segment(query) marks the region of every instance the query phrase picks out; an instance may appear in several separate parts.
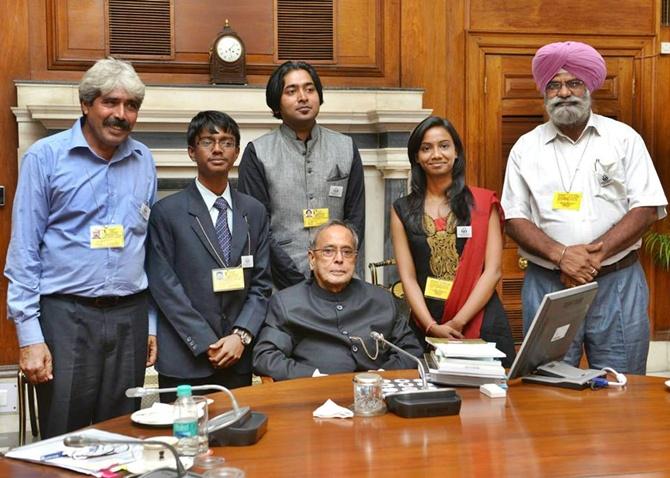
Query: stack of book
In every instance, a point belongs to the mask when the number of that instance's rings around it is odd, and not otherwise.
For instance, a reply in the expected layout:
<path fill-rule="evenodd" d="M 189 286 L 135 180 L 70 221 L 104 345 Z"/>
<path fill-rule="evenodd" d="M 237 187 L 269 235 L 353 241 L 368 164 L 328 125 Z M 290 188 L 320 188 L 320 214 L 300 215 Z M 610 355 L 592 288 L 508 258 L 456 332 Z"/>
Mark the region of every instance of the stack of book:
<path fill-rule="evenodd" d="M 506 382 L 506 373 L 499 359 L 506 357 L 504 353 L 495 348 L 495 343 L 486 342 L 480 339 L 458 341 L 446 339 L 427 337 L 426 341 L 435 347 L 433 351 L 424 355 L 429 369 L 430 382 L 453 386 L 478 386 L 489 383 L 502 384 Z"/>

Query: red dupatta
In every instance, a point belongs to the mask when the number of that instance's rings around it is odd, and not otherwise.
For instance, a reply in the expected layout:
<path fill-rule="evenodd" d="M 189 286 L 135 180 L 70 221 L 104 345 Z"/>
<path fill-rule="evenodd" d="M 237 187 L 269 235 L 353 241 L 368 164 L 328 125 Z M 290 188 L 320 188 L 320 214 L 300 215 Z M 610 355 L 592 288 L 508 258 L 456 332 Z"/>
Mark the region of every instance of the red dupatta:
<path fill-rule="evenodd" d="M 489 219 L 492 208 L 496 207 L 499 214 L 501 231 L 504 223 L 504 215 L 499 201 L 494 192 L 486 189 L 470 187 L 474 202 L 471 212 L 471 218 L 472 236 L 467 241 L 459 261 L 453 285 L 448 299 L 445 304 L 441 323 L 445 323 L 453 318 L 466 302 L 480 277 L 484 269 Z M 484 312 L 484 307 L 466 324 L 462 332 L 465 338 L 479 338 Z"/>

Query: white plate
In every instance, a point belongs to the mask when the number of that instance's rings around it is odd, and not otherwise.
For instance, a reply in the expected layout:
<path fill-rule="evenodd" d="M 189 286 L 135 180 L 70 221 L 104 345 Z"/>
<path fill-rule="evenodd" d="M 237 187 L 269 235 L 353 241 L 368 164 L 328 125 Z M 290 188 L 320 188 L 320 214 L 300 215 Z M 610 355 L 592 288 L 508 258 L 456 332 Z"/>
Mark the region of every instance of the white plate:
<path fill-rule="evenodd" d="M 146 426 L 161 427 L 165 427 L 172 426 L 174 410 L 172 404 L 154 403 L 152 407 L 139 410 L 133 413 L 130 417 L 132 422 Z M 213 403 L 213 399 L 207 399 L 208 406 Z"/>
<path fill-rule="evenodd" d="M 665 385 L 669 390 L 670 388 L 670 380 L 666 380 L 668 381 L 665 381 Z"/>

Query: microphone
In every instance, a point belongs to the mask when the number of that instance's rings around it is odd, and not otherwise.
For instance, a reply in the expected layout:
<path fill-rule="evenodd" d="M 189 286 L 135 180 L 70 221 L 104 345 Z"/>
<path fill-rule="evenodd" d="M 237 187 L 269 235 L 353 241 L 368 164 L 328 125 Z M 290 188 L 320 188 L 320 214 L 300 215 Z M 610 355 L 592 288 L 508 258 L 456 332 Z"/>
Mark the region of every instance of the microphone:
<path fill-rule="evenodd" d="M 369 336 L 373 339 L 378 342 L 382 342 L 386 344 L 395 350 L 410 358 L 418 364 L 418 368 L 419 374 L 422 379 L 422 390 L 428 390 L 427 376 L 428 374 L 426 370 L 423 362 L 416 357 L 399 347 L 384 338 L 383 334 L 375 331 L 371 331 Z"/>
<path fill-rule="evenodd" d="M 63 439 L 64 445 L 70 447 L 81 447 L 97 445 L 114 445 L 118 444 L 135 445 L 156 445 L 168 449 L 175 458 L 176 470 L 169 468 L 160 468 L 141 475 L 144 478 L 200 478 L 200 475 L 187 472 L 182 464 L 177 451 L 172 445 L 158 440 L 134 440 L 100 439 L 92 438 L 81 435 L 69 435 Z"/>
<path fill-rule="evenodd" d="M 255 443 L 262 437 L 266 430 L 267 424 L 267 418 L 263 413 L 252 412 L 249 406 L 241 407 L 230 390 L 222 385 L 214 384 L 195 385 L 190 388 L 194 390 L 213 390 L 225 392 L 231 401 L 232 409 L 208 420 L 207 431 L 211 444 L 244 446 Z M 127 389 L 125 393 L 128 398 L 138 398 L 154 394 L 176 392 L 177 388 L 152 388 L 135 387 Z"/>
<path fill-rule="evenodd" d="M 429 389 L 427 381 L 428 374 L 425 364 L 417 358 L 384 338 L 383 334 L 372 330 L 369 336 L 378 343 L 382 342 L 397 351 L 417 362 L 418 370 L 423 382 L 422 389 L 417 391 L 401 392 L 385 395 L 388 410 L 402 417 L 407 418 L 425 417 L 451 415 L 456 415 L 460 413 L 461 399 L 453 388 L 447 388 Z"/>

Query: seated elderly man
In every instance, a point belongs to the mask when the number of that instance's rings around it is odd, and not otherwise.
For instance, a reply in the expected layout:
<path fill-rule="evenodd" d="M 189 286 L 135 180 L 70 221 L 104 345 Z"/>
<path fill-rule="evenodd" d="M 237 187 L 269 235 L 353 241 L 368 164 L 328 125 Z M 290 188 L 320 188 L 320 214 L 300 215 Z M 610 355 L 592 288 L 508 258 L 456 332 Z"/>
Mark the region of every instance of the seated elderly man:
<path fill-rule="evenodd" d="M 253 352 L 254 368 L 258 374 L 270 376 L 277 380 L 382 368 L 386 369 L 415 368 L 416 362 L 388 347 L 378 346 L 369 336 L 371 331 L 380 332 L 391 342 L 418 358 L 422 351 L 406 320 L 401 317 L 390 293 L 353 277 L 358 247 L 358 238 L 353 228 L 344 222 L 333 220 L 317 230 L 309 249 L 308 255 L 312 278 L 276 293 L 271 299 L 265 325 L 261 331 Z"/>

